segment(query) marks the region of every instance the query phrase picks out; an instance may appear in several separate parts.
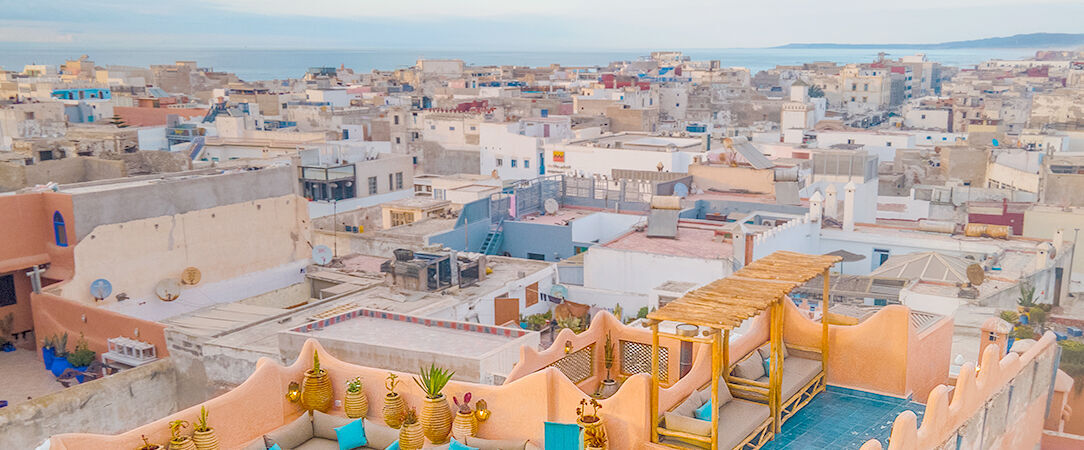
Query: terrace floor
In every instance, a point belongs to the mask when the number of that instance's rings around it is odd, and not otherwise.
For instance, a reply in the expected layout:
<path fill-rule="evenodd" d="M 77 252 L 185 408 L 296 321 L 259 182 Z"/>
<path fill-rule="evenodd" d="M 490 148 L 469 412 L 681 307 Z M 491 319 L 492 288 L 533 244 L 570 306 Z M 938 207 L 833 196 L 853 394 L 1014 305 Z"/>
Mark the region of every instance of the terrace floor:
<path fill-rule="evenodd" d="M 784 424 L 779 435 L 762 448 L 765 450 L 826 449 L 857 449 L 869 439 L 879 439 L 886 449 L 893 422 L 897 415 L 906 410 L 911 410 L 917 415 L 920 423 L 924 412 L 924 405 L 904 399 L 833 386 L 829 386 L 826 391 L 819 394 L 808 404 Z"/>
<path fill-rule="evenodd" d="M 38 354 L 27 346 L 18 346 L 15 352 L 0 352 L 0 400 L 8 400 L 8 408 L 31 399 L 65 389 L 45 367 Z"/>

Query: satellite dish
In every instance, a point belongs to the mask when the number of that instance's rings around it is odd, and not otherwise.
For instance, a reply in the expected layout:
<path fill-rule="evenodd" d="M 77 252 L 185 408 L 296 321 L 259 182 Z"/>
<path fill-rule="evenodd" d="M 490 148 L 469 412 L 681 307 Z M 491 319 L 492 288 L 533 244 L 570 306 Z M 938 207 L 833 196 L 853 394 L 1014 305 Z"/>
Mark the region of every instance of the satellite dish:
<path fill-rule="evenodd" d="M 966 270 L 966 275 L 971 285 L 977 286 L 982 285 L 985 279 L 985 272 L 983 268 L 980 264 L 974 263 L 968 266 Z"/>
<path fill-rule="evenodd" d="M 318 245 L 312 249 L 312 258 L 314 262 L 319 265 L 325 265 L 332 261 L 333 254 L 331 249 L 325 245 Z"/>
<path fill-rule="evenodd" d="M 549 215 L 556 214 L 559 209 L 559 203 L 554 198 L 549 198 L 544 201 L 544 208 L 545 212 Z"/>
<path fill-rule="evenodd" d="M 687 197 L 689 193 L 689 187 L 682 183 L 675 183 L 673 191 L 673 195 L 678 197 L 683 198 Z"/>
<path fill-rule="evenodd" d="M 201 272 L 198 268 L 194 267 L 188 267 L 182 271 L 181 278 L 181 283 L 185 285 L 194 285 L 198 284 L 201 280 Z"/>
<path fill-rule="evenodd" d="M 550 294 L 551 296 L 563 299 L 567 298 L 568 294 L 568 289 L 564 286 L 559 284 L 555 284 L 551 286 Z"/>
<path fill-rule="evenodd" d="M 90 292 L 93 297 L 98 300 L 102 300 L 110 295 L 112 291 L 111 283 L 105 279 L 96 279 L 90 285 Z"/>
<path fill-rule="evenodd" d="M 155 287 L 155 293 L 161 300 L 169 302 L 178 298 L 181 291 L 181 287 L 179 281 L 175 279 L 164 279 L 157 283 Z"/>

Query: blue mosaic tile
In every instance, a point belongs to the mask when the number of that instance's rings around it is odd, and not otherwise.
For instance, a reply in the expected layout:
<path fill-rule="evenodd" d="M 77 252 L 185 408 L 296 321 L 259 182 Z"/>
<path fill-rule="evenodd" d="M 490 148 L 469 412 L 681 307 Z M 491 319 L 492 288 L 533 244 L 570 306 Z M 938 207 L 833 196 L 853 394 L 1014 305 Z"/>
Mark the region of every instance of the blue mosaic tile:
<path fill-rule="evenodd" d="M 779 435 L 762 448 L 766 450 L 820 449 L 825 448 L 857 449 L 869 439 L 878 439 L 886 446 L 893 422 L 898 414 L 907 410 L 914 411 L 921 424 L 925 406 L 907 399 L 834 386 L 829 386 L 827 391 L 821 393 L 783 425 Z"/>

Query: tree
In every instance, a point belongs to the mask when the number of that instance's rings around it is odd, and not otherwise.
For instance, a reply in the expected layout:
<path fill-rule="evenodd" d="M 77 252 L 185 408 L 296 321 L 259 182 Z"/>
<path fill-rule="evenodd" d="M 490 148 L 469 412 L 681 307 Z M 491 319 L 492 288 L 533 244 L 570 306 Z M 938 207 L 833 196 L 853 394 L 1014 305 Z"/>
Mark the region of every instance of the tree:
<path fill-rule="evenodd" d="M 824 97 L 825 95 L 824 91 L 819 87 L 815 85 L 810 85 L 808 89 L 808 96 L 811 98 L 817 98 Z"/>
<path fill-rule="evenodd" d="M 115 114 L 109 119 L 109 123 L 119 128 L 125 128 L 129 126 L 120 116 Z"/>

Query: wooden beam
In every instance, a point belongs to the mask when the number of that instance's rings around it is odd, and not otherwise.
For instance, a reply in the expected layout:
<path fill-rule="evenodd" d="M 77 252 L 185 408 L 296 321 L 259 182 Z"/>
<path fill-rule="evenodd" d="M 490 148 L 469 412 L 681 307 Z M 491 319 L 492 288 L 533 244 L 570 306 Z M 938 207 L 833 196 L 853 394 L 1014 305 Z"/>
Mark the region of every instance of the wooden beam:
<path fill-rule="evenodd" d="M 659 338 L 658 323 L 651 324 L 652 336 L 651 367 L 651 377 L 652 381 L 651 385 L 650 404 L 650 417 L 649 415 L 651 434 L 651 442 L 655 443 L 659 442 L 657 429 L 659 412 L 659 403 L 658 399 L 659 395 Z"/>
<path fill-rule="evenodd" d="M 711 425 L 711 448 L 714 449 L 718 448 L 718 431 L 719 409 L 719 381 L 721 361 L 721 333 L 715 332 L 713 337 L 712 350 L 711 395 L 712 408 Z"/>
<path fill-rule="evenodd" d="M 829 329 L 828 312 L 830 305 L 830 278 L 829 269 L 825 268 L 822 274 L 824 285 L 823 284 L 822 313 L 822 337 L 821 341 L 822 369 L 827 378 L 827 373 L 829 350 Z"/>
<path fill-rule="evenodd" d="M 723 330 L 722 354 L 723 374 L 724 381 L 730 382 L 730 370 L 729 346 L 730 330 Z"/>

